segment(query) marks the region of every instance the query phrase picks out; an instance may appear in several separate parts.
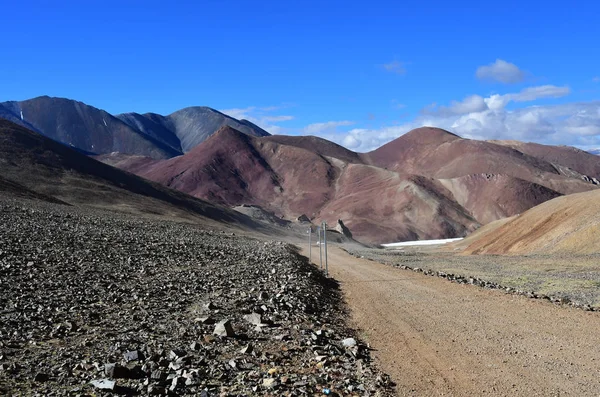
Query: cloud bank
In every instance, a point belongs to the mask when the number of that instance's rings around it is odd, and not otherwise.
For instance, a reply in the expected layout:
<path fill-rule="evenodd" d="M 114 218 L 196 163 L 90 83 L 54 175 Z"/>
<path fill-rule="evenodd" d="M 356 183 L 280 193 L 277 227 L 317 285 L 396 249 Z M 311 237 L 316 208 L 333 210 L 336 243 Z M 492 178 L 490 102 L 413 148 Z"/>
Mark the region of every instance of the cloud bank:
<path fill-rule="evenodd" d="M 567 144 L 587 149 L 600 146 L 600 101 L 551 105 L 531 105 L 513 110 L 505 108 L 510 102 L 523 103 L 545 98 L 558 98 L 568 95 L 571 91 L 569 87 L 545 85 L 523 89 L 518 92 L 501 95 L 495 94 L 484 97 L 477 95 L 471 95 L 459 101 L 453 101 L 447 106 L 428 105 L 414 120 L 403 124 L 372 129 L 354 128 L 344 133 L 328 137 L 352 150 L 363 152 L 373 150 L 411 130 L 423 126 L 430 126 L 443 128 L 466 138 L 477 139 L 510 139 L 558 145 Z"/>
<path fill-rule="evenodd" d="M 278 123 L 293 120 L 295 116 L 287 115 L 276 115 L 272 112 L 276 112 L 284 108 L 279 106 L 259 107 L 251 106 L 244 108 L 234 108 L 222 110 L 220 111 L 223 113 L 238 120 L 245 119 L 257 125 L 272 134 L 278 134 L 283 132 L 285 128 L 275 123 Z"/>
<path fill-rule="evenodd" d="M 478 67 L 476 71 L 476 77 L 481 80 L 485 81 L 498 82 L 506 84 L 513 84 L 521 82 L 525 79 L 525 73 L 514 64 L 508 62 L 498 58 L 494 63 Z"/>

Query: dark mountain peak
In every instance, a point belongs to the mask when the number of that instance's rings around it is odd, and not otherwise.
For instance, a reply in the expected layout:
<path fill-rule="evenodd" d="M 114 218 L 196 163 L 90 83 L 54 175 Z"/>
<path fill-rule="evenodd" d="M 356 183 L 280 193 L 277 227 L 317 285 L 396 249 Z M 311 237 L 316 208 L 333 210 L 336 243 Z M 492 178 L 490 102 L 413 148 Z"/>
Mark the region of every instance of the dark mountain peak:
<path fill-rule="evenodd" d="M 248 125 L 218 111 L 208 107 L 202 107 L 198 106 L 185 108 L 170 114 L 168 118 L 172 124 L 175 132 L 181 142 L 181 146 L 184 152 L 188 152 L 224 126 L 229 126 L 245 134 L 255 136 L 266 136 L 270 133 L 253 125 Z"/>
<path fill-rule="evenodd" d="M 57 97 L 43 96 L 19 102 L 13 102 L 0 104 L 0 108 L 9 108 L 12 115 L 9 119 L 36 131 L 54 140 L 87 153 L 101 154 L 116 151 L 124 153 L 144 155 L 156 158 L 167 158 L 181 153 L 181 151 L 150 134 L 144 134 L 121 120 L 111 115 L 105 111 L 75 100 Z"/>
<path fill-rule="evenodd" d="M 228 125 L 246 134 L 254 136 L 270 136 L 268 132 L 248 120 L 238 120 L 210 107 L 202 106 L 192 106 L 177 111 L 167 116 L 154 113 L 141 114 L 133 112 L 124 113 L 113 116 L 105 111 L 72 99 L 45 95 L 22 101 L 12 101 L 0 103 L 0 117 L 11 121 L 42 134 L 52 139 L 87 153 L 104 154 L 115 152 L 159 158 L 170 158 L 187 152 L 202 142 L 224 125 Z"/>
<path fill-rule="evenodd" d="M 178 110 L 170 114 L 169 116 L 172 116 L 178 114 L 189 114 L 200 113 L 198 114 L 205 113 L 215 113 L 221 115 L 221 116 L 230 117 L 222 113 L 215 109 L 211 108 L 207 106 L 190 106 Z"/>

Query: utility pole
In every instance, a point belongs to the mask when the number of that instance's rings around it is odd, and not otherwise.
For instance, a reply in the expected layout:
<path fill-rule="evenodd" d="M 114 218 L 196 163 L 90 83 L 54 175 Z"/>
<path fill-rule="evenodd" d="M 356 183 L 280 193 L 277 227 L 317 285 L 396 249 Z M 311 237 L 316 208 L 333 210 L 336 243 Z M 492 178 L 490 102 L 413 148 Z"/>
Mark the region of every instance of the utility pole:
<path fill-rule="evenodd" d="M 309 227 L 308 232 L 308 238 L 309 256 L 309 263 L 311 263 L 311 249 L 312 251 L 311 242 L 312 229 L 313 228 Z"/>
<path fill-rule="evenodd" d="M 320 268 L 323 269 L 322 256 L 322 241 L 321 237 L 322 227 L 320 227 L 318 228 L 319 242 L 319 248 L 320 264 Z"/>
<path fill-rule="evenodd" d="M 327 251 L 327 239 L 326 235 L 327 225 L 326 221 L 323 221 L 324 240 L 325 261 L 326 272 L 326 276 L 328 276 L 328 270 Z"/>

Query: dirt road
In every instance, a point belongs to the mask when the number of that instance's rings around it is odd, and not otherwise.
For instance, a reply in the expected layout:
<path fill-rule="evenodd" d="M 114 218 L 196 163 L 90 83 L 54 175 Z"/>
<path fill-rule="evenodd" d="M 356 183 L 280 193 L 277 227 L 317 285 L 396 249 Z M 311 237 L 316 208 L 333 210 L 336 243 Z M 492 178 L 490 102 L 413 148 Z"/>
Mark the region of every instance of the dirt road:
<path fill-rule="evenodd" d="M 362 331 L 362 337 L 371 344 L 383 370 L 390 374 L 397 385 L 398 395 L 433 396 L 567 396 L 600 396 L 600 314 L 556 306 L 551 303 L 479 288 L 474 286 L 455 284 L 444 280 L 354 257 L 332 245 L 329 249 L 329 274 L 339 281 L 346 300 L 351 310 L 353 324 Z"/>

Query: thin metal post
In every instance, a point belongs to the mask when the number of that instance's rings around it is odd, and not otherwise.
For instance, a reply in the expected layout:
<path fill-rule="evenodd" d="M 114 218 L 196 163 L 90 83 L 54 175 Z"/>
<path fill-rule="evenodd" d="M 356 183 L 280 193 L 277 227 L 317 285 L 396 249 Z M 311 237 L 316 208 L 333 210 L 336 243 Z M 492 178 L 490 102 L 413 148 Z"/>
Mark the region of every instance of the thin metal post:
<path fill-rule="evenodd" d="M 321 237 L 322 227 L 319 227 L 318 233 L 319 235 L 319 248 L 320 264 L 320 268 L 323 269 L 322 256 L 322 241 Z"/>
<path fill-rule="evenodd" d="M 327 224 L 324 220 L 323 225 L 325 226 L 323 227 L 324 233 L 324 244 L 325 258 L 326 276 L 328 276 L 328 270 L 327 251 L 327 238 L 326 236 Z"/>
<path fill-rule="evenodd" d="M 311 263 L 311 249 L 312 251 L 311 242 L 312 228 L 309 227 L 308 232 L 308 238 L 309 256 L 309 263 Z"/>

